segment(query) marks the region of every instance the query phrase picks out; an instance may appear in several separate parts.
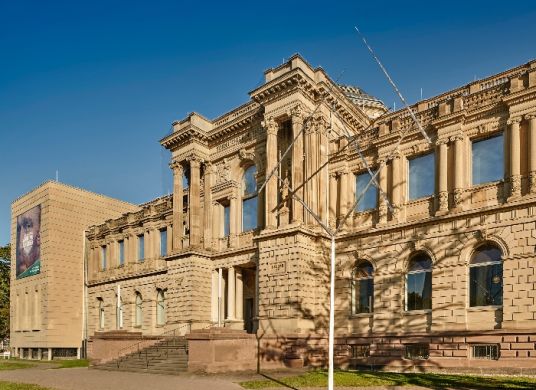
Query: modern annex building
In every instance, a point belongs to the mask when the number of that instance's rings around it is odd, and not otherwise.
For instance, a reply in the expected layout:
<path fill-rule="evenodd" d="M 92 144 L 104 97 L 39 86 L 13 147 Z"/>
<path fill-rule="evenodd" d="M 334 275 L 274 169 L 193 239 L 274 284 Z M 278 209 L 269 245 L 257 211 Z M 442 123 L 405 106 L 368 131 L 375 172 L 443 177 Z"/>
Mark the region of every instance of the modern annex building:
<path fill-rule="evenodd" d="M 423 101 L 411 107 L 433 142 L 427 143 L 406 110 L 389 113 L 384 105 L 358 88 L 335 84 L 321 68 L 314 69 L 297 54 L 279 67 L 265 71 L 265 83 L 249 93 L 251 101 L 211 121 L 196 113 L 173 123 L 173 131 L 160 142 L 172 155 L 170 166 L 174 175 L 173 193 L 86 228 L 87 288 L 87 329 L 90 346 L 109 339 L 109 350 L 123 331 L 150 336 L 173 332 L 189 335 L 191 341 L 206 335 L 207 345 L 238 337 L 236 332 L 210 332 L 224 327 L 256 334 L 243 343 L 257 349 L 259 361 L 267 367 L 289 364 L 320 365 L 325 363 L 329 301 L 329 241 L 314 218 L 292 195 L 304 200 L 326 225 L 337 226 L 347 212 L 351 215 L 337 239 L 336 308 L 336 358 L 340 365 L 416 366 L 445 367 L 536 368 L 536 61 Z M 371 186 L 353 210 L 355 200 L 371 179 L 366 166 L 378 171 L 379 190 Z M 263 192 L 259 190 L 268 173 L 275 169 L 280 179 L 273 175 Z M 226 364 L 237 368 L 237 362 L 229 357 Z M 348 145 L 347 131 L 355 141 Z M 204 358 L 191 352 L 190 359 Z"/>

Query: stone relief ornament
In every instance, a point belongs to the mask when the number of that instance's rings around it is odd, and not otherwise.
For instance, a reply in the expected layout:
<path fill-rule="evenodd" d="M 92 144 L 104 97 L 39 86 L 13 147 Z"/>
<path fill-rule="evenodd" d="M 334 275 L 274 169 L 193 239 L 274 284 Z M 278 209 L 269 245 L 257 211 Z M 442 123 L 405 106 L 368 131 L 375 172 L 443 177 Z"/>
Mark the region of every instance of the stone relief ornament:
<path fill-rule="evenodd" d="M 454 198 L 453 196 L 454 205 L 457 206 L 461 205 L 462 201 L 463 193 L 464 192 L 463 189 L 459 189 L 459 188 L 454 190 Z"/>
<path fill-rule="evenodd" d="M 444 211 L 448 209 L 448 192 L 444 191 L 443 191 L 439 193 L 439 209 L 442 211 Z"/>

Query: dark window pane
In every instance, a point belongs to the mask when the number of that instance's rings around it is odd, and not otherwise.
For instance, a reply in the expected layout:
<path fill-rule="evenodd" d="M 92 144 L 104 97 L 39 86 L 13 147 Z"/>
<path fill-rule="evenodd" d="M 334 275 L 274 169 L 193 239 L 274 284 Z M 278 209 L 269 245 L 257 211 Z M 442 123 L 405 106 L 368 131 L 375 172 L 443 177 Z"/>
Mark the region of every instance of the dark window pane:
<path fill-rule="evenodd" d="M 502 263 L 489 265 L 475 266 L 470 268 L 470 306 L 502 305 L 502 293 L 503 289 L 502 282 L 502 278 L 503 268 Z"/>
<path fill-rule="evenodd" d="M 160 255 L 163 257 L 167 255 L 167 229 L 162 229 L 164 230 L 160 230 Z"/>
<path fill-rule="evenodd" d="M 360 313 L 369 313 L 373 312 L 373 294 L 374 286 L 373 279 L 354 280 L 353 282 L 354 302 L 355 306 L 354 311 L 355 314 Z"/>
<path fill-rule="evenodd" d="M 356 207 L 356 211 L 363 211 L 376 208 L 377 206 L 377 189 L 372 183 L 365 193 L 361 198 L 359 202 Z M 369 182 L 371 178 L 370 174 L 367 172 L 356 176 L 356 200 L 362 193 L 365 189 Z"/>
<path fill-rule="evenodd" d="M 504 178 L 504 156 L 503 135 L 501 135 L 472 143 L 472 180 L 473 184 L 478 184 L 501 180 Z"/>
<path fill-rule="evenodd" d="M 243 231 L 249 231 L 257 228 L 257 210 L 258 204 L 257 199 L 259 198 L 255 197 L 247 199 L 243 201 Z"/>
<path fill-rule="evenodd" d="M 224 206 L 224 235 L 225 237 L 229 236 L 230 232 L 230 207 L 228 206 Z"/>
<path fill-rule="evenodd" d="M 479 247 L 475 252 L 471 260 L 471 264 L 487 263 L 492 262 L 501 261 L 502 255 L 501 250 L 496 247 L 492 245 L 487 244 Z"/>
<path fill-rule="evenodd" d="M 410 200 L 432 195 L 435 191 L 435 153 L 430 153 L 423 156 L 417 157 L 409 160 L 409 196 Z"/>
<path fill-rule="evenodd" d="M 354 278 L 363 278 L 372 277 L 374 271 L 372 266 L 370 262 L 366 261 L 361 263 L 356 267 L 356 268 L 354 272 Z"/>
<path fill-rule="evenodd" d="M 431 294 L 432 290 L 431 281 L 431 272 L 420 272 L 416 273 L 408 274 L 407 279 L 407 311 L 416 310 L 431 309 Z"/>

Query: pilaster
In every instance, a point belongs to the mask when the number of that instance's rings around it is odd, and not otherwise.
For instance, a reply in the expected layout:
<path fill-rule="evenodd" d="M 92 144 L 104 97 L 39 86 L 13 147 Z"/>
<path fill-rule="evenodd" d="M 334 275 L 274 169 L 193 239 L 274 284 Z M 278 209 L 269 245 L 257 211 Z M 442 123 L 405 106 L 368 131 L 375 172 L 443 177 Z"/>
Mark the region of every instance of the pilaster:
<path fill-rule="evenodd" d="M 463 144 L 464 138 L 463 134 L 459 134 L 450 138 L 450 141 L 454 143 L 455 153 L 455 169 L 454 182 L 453 205 L 455 210 L 459 211 L 463 209 L 464 187 L 464 142 Z"/>
<path fill-rule="evenodd" d="M 173 250 L 178 250 L 182 249 L 183 235 L 183 178 L 184 170 L 182 164 L 177 161 L 171 161 L 170 167 L 173 171 L 173 241 Z"/>
<path fill-rule="evenodd" d="M 303 129 L 303 111 L 300 104 L 292 109 L 290 113 L 292 122 L 292 133 L 295 140 L 292 151 L 292 172 L 291 176 L 292 180 L 292 187 L 298 197 L 303 200 L 303 176 L 304 168 L 303 133 L 298 136 L 298 133 Z M 292 223 L 300 223 L 304 221 L 304 208 L 297 200 L 293 198 L 292 203 Z"/>
<path fill-rule="evenodd" d="M 213 234 L 212 221 L 213 216 L 212 213 L 212 196 L 211 192 L 212 184 L 213 171 L 213 167 L 211 163 L 206 163 L 204 169 L 204 249 L 211 249 L 212 245 L 212 238 Z"/>
<path fill-rule="evenodd" d="M 267 136 L 266 141 L 266 177 L 271 174 L 277 163 L 277 141 L 278 125 L 272 116 L 262 121 L 262 125 L 266 131 Z M 278 196 L 277 195 L 277 178 L 273 175 L 268 181 L 265 187 L 266 217 L 265 219 L 266 223 L 266 229 L 275 229 L 277 224 L 276 219 L 276 204 Z"/>
<path fill-rule="evenodd" d="M 436 142 L 437 146 L 437 150 L 439 157 L 439 166 L 438 189 L 438 210 L 436 215 L 442 215 L 448 212 L 448 189 L 447 185 L 448 181 L 448 148 L 447 150 L 448 139 L 440 139 Z"/>
<path fill-rule="evenodd" d="M 189 200 L 190 234 L 190 246 L 195 247 L 200 245 L 201 233 L 201 224 L 200 218 L 201 214 L 200 207 L 200 168 L 202 160 L 197 156 L 193 155 L 188 158 L 190 166 Z"/>
<path fill-rule="evenodd" d="M 536 113 L 532 113 L 525 116 L 525 118 L 528 122 L 528 127 L 529 149 L 528 153 L 529 157 L 529 190 L 531 194 L 536 194 Z"/>
<path fill-rule="evenodd" d="M 521 186 L 520 163 L 520 126 L 521 118 L 510 118 L 507 123 L 509 128 L 509 134 L 510 140 L 509 144 L 510 148 L 510 176 L 509 180 L 510 184 L 510 195 L 508 200 L 519 198 L 521 194 Z"/>

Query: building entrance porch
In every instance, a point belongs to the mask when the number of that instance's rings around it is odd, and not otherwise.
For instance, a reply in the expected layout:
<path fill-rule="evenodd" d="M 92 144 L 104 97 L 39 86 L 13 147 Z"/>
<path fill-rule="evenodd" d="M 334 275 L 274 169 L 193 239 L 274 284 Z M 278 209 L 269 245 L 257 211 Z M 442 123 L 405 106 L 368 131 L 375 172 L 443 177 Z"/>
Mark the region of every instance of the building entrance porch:
<path fill-rule="evenodd" d="M 212 322 L 218 327 L 225 327 L 240 330 L 245 330 L 249 333 L 254 333 L 256 329 L 255 319 L 256 315 L 257 300 L 256 287 L 256 269 L 255 265 L 247 263 L 239 266 L 233 266 L 216 268 L 212 274 Z"/>

